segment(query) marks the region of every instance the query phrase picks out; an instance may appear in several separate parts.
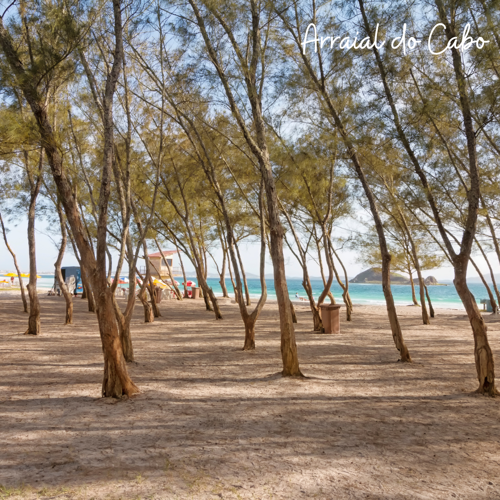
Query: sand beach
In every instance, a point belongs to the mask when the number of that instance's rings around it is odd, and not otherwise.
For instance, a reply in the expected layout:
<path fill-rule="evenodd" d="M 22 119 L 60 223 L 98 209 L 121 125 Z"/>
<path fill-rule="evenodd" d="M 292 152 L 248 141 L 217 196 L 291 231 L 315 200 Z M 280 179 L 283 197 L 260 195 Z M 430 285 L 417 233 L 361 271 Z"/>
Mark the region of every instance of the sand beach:
<path fill-rule="evenodd" d="M 277 304 L 267 304 L 256 327 L 256 351 L 241 352 L 244 331 L 236 305 L 228 301 L 221 305 L 224 319 L 217 322 L 201 301 L 161 302 L 162 317 L 151 324 L 143 324 L 142 307 L 136 307 L 132 328 L 136 362 L 128 368 L 142 394 L 122 401 L 101 398 L 102 355 L 96 317 L 86 311 L 86 301 L 75 299 L 75 325 L 64 326 L 64 299 L 40 295 L 42 314 L 42 336 L 23 336 L 28 316 L 22 314 L 20 298 L 3 292 L 0 296 L 0 323 L 2 376 L 0 402 L 0 498 L 25 499 L 47 498 L 70 499 L 285 499 L 438 498 L 489 499 L 500 498 L 500 421 L 500 398 L 493 399 L 473 394 L 476 387 L 472 335 L 464 311 L 440 309 L 429 327 L 421 324 L 418 307 L 397 308 L 414 363 L 399 364 L 383 306 L 356 306 L 351 324 L 342 317 L 340 335 L 313 334 L 311 315 L 306 305 L 296 305 L 298 320 L 296 335 L 303 379 L 285 379 L 279 374 L 281 361 Z M 500 318 L 487 315 L 492 351 L 500 351 Z"/>

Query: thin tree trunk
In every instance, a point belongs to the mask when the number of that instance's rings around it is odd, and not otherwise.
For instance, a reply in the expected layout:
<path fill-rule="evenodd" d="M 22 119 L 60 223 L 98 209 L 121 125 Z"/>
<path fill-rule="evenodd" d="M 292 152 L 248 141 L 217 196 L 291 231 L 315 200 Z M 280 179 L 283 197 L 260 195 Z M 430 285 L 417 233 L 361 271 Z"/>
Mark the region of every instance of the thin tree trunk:
<path fill-rule="evenodd" d="M 409 265 L 407 271 L 408 271 L 411 288 L 412 293 L 412 297 L 413 305 L 418 306 L 419 304 L 417 300 L 415 289 L 415 287 L 412 275 L 412 271 L 410 266 Z"/>
<path fill-rule="evenodd" d="M 221 268 L 220 279 L 220 283 L 224 299 L 225 298 L 229 298 L 229 296 L 225 280 L 226 267 L 227 261 L 227 250 L 223 248 L 223 259 Z"/>
<path fill-rule="evenodd" d="M 30 179 L 30 202 L 28 214 L 28 237 L 30 274 L 28 287 L 28 293 L 30 302 L 29 313 L 28 328 L 25 334 L 30 335 L 38 335 L 41 333 L 40 328 L 40 305 L 36 286 L 37 280 L 36 252 L 35 235 L 36 200 L 39 193 L 42 181 L 43 147 L 40 151 L 38 174 L 36 181 L 30 173 L 28 174 Z M 28 172 L 30 172 L 28 153 L 25 151 L 25 161 Z"/>
<path fill-rule="evenodd" d="M 492 282 L 492 285 L 495 291 L 495 292 L 497 299 L 497 304 L 500 305 L 500 293 L 498 289 L 495 277 L 493 270 L 486 253 L 481 245 L 477 239 L 475 239 L 477 245 L 480 250 L 483 257 L 487 264 Z M 498 307 L 496 312 L 497 314 L 498 312 Z"/>
<path fill-rule="evenodd" d="M 486 289 L 491 305 L 492 306 L 493 314 L 497 314 L 498 310 L 498 306 L 495 300 L 495 298 L 484 276 L 475 262 L 471 257 L 470 261 L 473 266 L 478 274 L 483 284 Z"/>
<path fill-rule="evenodd" d="M 233 275 L 231 263 L 231 261 L 229 258 L 228 263 L 228 268 L 230 276 L 231 284 L 232 282 L 233 291 L 235 295 L 235 301 L 238 302 L 237 293 L 237 289 Z"/>
<path fill-rule="evenodd" d="M 324 272 L 324 268 L 322 260 L 321 248 L 319 238 L 317 237 L 316 230 L 316 226 L 314 223 L 314 234 L 315 240 L 318 256 L 318 264 L 319 262 L 321 276 L 323 283 L 324 288 L 326 288 L 327 282 Z M 331 304 L 336 304 L 336 302 L 331 290 L 328 290 L 328 295 Z"/>
<path fill-rule="evenodd" d="M 427 286 L 424 283 L 423 287 L 424 285 L 425 292 L 427 299 L 429 305 L 430 317 L 433 318 L 435 317 L 435 313 L 430 297 Z"/>
<path fill-rule="evenodd" d="M 485 210 L 485 215 L 490 232 L 497 257 L 499 263 L 500 265 L 500 245 L 497 237 L 496 236 L 495 229 L 488 210 L 486 205 L 482 197 L 481 198 L 481 202 L 484 212 Z"/>
<path fill-rule="evenodd" d="M 73 298 L 67 287 L 62 275 L 61 266 L 67 243 L 67 238 L 66 227 L 61 205 L 58 199 L 56 206 L 60 223 L 61 235 L 61 244 L 58 252 L 58 256 L 55 265 L 55 274 L 64 297 L 66 304 L 65 324 L 72 324 L 73 314 Z"/>
<path fill-rule="evenodd" d="M 108 267 L 107 280 L 109 285 L 111 285 L 111 280 L 113 271 L 112 256 L 107 245 L 106 244 L 106 249 L 105 249 L 108 260 Z"/>
<path fill-rule="evenodd" d="M 22 301 L 23 303 L 23 311 L 28 314 L 28 303 L 26 297 L 24 285 L 21 274 L 22 274 L 19 268 L 16 256 L 8 242 L 6 230 L 3 221 L 2 217 L 0 212 L 0 221 L 4 242 L 7 248 L 13 259 L 15 268 L 17 273 L 19 282 L 20 284 Z"/>
<path fill-rule="evenodd" d="M 188 298 L 188 293 L 186 283 L 187 283 L 187 279 L 181 255 L 181 253 L 178 247 L 176 245 L 177 253 L 178 251 L 179 260 L 183 277 L 183 284 L 184 292 L 183 296 L 184 298 Z"/>
<path fill-rule="evenodd" d="M 239 263 L 242 276 L 247 306 L 251 306 L 251 300 L 250 296 L 245 272 L 243 262 L 240 255 L 239 248 L 236 242 L 234 244 L 236 251 Z"/>
<path fill-rule="evenodd" d="M 81 274 L 82 284 L 85 290 L 88 303 L 88 312 L 95 313 L 96 311 L 96 304 L 93 292 L 84 267 L 81 264 Z"/>
<path fill-rule="evenodd" d="M 129 308 L 129 304 L 131 300 L 135 301 L 135 278 L 134 281 L 134 290 L 133 299 L 130 298 L 130 293 L 129 296 L 125 315 L 121 310 L 116 300 L 116 297 L 113 293 L 113 306 L 119 330 L 120 339 L 124 358 L 127 363 L 131 363 L 135 361 L 130 328 L 130 317 L 132 316 L 126 313 Z M 131 284 L 129 279 L 129 281 L 129 287 Z"/>
<path fill-rule="evenodd" d="M 297 320 L 296 312 L 294 306 L 294 305 L 290 299 L 289 299 L 292 316 L 293 323 L 298 323 L 298 318 Z"/>
<path fill-rule="evenodd" d="M 342 268 L 344 273 L 344 278 L 345 282 L 343 283 L 337 276 L 337 281 L 338 281 L 343 290 L 342 296 L 346 307 L 346 321 L 352 321 L 352 315 L 353 305 L 350 297 L 349 290 L 349 284 L 347 271 L 342 261 L 338 255 L 332 244 L 331 247 L 334 256 L 336 257 Z"/>
<path fill-rule="evenodd" d="M 137 271 L 142 282 L 141 287 L 137 295 L 143 306 L 144 310 L 144 319 L 145 323 L 150 323 L 154 322 L 154 316 L 152 308 L 150 303 L 147 299 L 146 293 L 147 279 L 144 277 Z"/>
<path fill-rule="evenodd" d="M 400 211 L 401 218 L 409 241 L 411 250 L 411 254 L 413 261 L 414 266 L 416 270 L 419 282 L 419 291 L 421 303 L 422 320 L 424 325 L 429 325 L 430 321 L 425 302 L 425 295 L 426 291 L 424 279 L 422 274 L 415 243 L 412 236 L 411 232 L 406 222 L 406 220 L 402 212 Z M 429 305 L 431 309 L 433 308 L 429 300 Z M 430 317 L 435 317 L 432 313 Z"/>

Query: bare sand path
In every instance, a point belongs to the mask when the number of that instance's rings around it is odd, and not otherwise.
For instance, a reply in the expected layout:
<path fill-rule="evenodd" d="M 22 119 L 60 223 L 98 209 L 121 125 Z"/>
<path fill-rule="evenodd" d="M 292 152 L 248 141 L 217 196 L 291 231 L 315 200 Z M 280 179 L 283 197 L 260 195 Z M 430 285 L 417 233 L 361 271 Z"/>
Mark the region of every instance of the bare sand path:
<path fill-rule="evenodd" d="M 309 379 L 284 379 L 277 374 L 280 365 L 277 305 L 267 305 L 257 325 L 256 352 L 241 352 L 244 331 L 235 304 L 222 305 L 224 320 L 216 322 L 200 300 L 161 303 L 162 318 L 150 325 L 142 324 L 142 308 L 137 306 L 133 326 L 134 347 L 138 364 L 130 366 L 130 373 L 143 393 L 133 399 L 116 402 L 99 398 L 102 369 L 102 355 L 95 317 L 86 311 L 86 302 L 75 298 L 75 326 L 63 327 L 64 301 L 59 298 L 41 296 L 43 335 L 38 338 L 23 336 L 27 320 L 16 297 L 0 297 L 0 498 L 115 499 L 310 499 L 500 499 L 500 398 L 490 399 L 472 394 L 476 387 L 472 336 L 463 311 L 441 311 L 430 327 L 422 326 L 416 308 L 398 308 L 407 344 L 415 362 L 411 366 L 399 364 L 383 307 L 356 307 L 351 325 L 342 320 L 342 334 L 335 336 L 311 333 L 312 318 L 306 306 L 298 305 L 297 341 L 302 369 Z M 500 322 L 489 316 L 489 334 L 493 351 L 500 353 Z"/>

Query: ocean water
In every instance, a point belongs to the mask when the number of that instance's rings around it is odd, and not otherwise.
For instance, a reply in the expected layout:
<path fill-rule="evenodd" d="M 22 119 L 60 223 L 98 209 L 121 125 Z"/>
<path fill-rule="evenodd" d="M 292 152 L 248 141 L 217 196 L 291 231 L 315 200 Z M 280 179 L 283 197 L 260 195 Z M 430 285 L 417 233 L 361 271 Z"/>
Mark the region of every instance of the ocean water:
<path fill-rule="evenodd" d="M 373 284 L 357 284 L 351 283 L 348 287 L 353 304 L 377 305 L 385 303 L 381 285 Z M 428 286 L 428 289 L 434 308 L 446 308 L 463 309 L 461 301 L 453 285 Z M 411 285 L 395 285 L 391 286 L 396 305 L 412 305 Z M 298 293 L 301 297 L 307 298 L 300 279 L 287 279 L 290 297 L 294 301 L 298 300 L 294 295 Z M 485 287 L 481 284 L 472 283 L 468 285 L 477 302 L 488 297 Z M 261 292 L 260 279 L 248 279 L 249 292 L 252 298 L 258 298 Z M 38 281 L 37 285 L 39 289 L 50 289 L 54 281 L 54 275 L 43 275 Z M 221 295 L 222 291 L 218 278 L 208 278 L 207 282 L 217 295 Z M 317 299 L 324 288 L 321 280 L 311 280 L 314 295 Z M 335 282 L 332 287 L 332 292 L 338 303 L 342 303 L 342 288 Z M 273 280 L 267 278 L 268 300 L 276 299 Z M 226 284 L 229 294 L 234 293 L 230 279 L 226 279 Z M 419 300 L 419 287 L 416 285 L 416 293 Z M 195 277 L 189 278 L 196 282 Z M 120 285 L 126 287 L 129 285 Z"/>

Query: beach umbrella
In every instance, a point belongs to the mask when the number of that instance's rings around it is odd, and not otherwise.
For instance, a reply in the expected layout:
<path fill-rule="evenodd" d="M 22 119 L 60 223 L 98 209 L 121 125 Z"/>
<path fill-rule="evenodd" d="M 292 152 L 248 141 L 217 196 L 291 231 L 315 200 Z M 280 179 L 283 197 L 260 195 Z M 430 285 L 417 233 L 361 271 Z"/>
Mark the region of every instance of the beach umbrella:
<path fill-rule="evenodd" d="M 172 280 L 170 279 L 166 279 L 165 282 L 169 284 L 173 283 L 172 282 Z M 175 285 L 179 286 L 179 282 L 176 280 L 174 280 Z"/>
<path fill-rule="evenodd" d="M 158 286 L 162 288 L 169 288 L 169 286 L 162 281 L 158 280 L 159 279 L 154 279 L 153 283 Z"/>
<path fill-rule="evenodd" d="M 18 275 L 14 273 L 8 273 L 3 276 L 10 277 L 17 277 Z"/>
<path fill-rule="evenodd" d="M 196 283 L 190 280 L 186 282 L 185 285 L 189 287 L 195 287 L 197 286 Z M 184 286 L 184 283 L 183 284 Z"/>
<path fill-rule="evenodd" d="M 25 273 L 21 274 L 21 277 L 27 278 L 31 277 L 30 276 L 29 272 L 28 274 L 23 274 Z M 36 278 L 40 279 L 41 277 L 42 276 L 36 275 Z"/>

